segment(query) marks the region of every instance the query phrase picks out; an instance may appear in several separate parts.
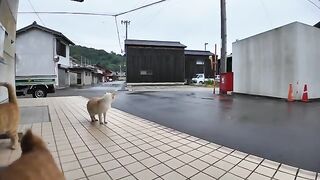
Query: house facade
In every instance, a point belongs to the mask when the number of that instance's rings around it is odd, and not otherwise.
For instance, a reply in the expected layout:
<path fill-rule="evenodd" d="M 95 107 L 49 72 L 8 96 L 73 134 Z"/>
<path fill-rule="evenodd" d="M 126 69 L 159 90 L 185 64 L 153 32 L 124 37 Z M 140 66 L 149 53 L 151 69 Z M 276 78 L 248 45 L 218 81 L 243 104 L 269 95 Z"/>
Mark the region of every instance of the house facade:
<path fill-rule="evenodd" d="M 17 31 L 17 40 L 16 60 L 17 58 L 16 67 L 16 77 L 41 76 L 55 76 L 55 85 L 58 87 L 66 87 L 70 85 L 70 80 L 68 68 L 70 67 L 69 46 L 75 44 L 61 33 L 57 31 L 41 26 L 34 22 L 34 23 Z"/>
<path fill-rule="evenodd" d="M 239 40 L 233 43 L 232 65 L 232 69 L 234 73 L 234 92 L 239 93 L 274 97 L 279 98 L 288 98 L 289 83 L 293 85 L 294 92 L 294 99 L 300 100 L 303 93 L 304 84 L 308 85 L 308 93 L 310 99 L 320 98 L 320 78 L 319 74 L 320 60 L 319 62 L 320 53 L 319 49 L 320 45 L 320 29 L 312 26 L 297 22 L 289 24 L 242 40 Z"/>
<path fill-rule="evenodd" d="M 179 42 L 167 41 L 158 41 L 136 40 L 126 40 L 125 44 L 127 60 L 126 72 L 127 78 L 127 83 L 162 83 L 166 82 L 183 83 L 184 81 L 185 72 L 184 61 L 185 61 L 184 50 L 187 47 Z"/>
<path fill-rule="evenodd" d="M 197 74 L 205 74 L 205 77 L 208 78 L 210 77 L 211 79 L 214 75 L 213 74 L 212 62 L 210 58 L 210 57 L 214 54 L 209 51 L 189 50 L 185 50 L 185 79 L 190 80 Z"/>
<path fill-rule="evenodd" d="M 107 70 L 101 66 L 97 65 L 93 65 L 83 64 L 76 59 L 72 57 L 70 57 L 71 62 L 69 63 L 72 65 L 68 68 L 70 75 L 70 85 L 73 86 L 82 86 L 95 85 L 106 81 L 107 79 L 107 74 L 108 70 Z"/>
<path fill-rule="evenodd" d="M 17 15 L 19 0 L 0 0 L 0 82 L 8 82 L 15 85 L 15 59 L 16 39 L 16 31 Z M 4 87 L 0 87 L 0 103 L 6 101 L 8 97 L 7 91 Z"/>

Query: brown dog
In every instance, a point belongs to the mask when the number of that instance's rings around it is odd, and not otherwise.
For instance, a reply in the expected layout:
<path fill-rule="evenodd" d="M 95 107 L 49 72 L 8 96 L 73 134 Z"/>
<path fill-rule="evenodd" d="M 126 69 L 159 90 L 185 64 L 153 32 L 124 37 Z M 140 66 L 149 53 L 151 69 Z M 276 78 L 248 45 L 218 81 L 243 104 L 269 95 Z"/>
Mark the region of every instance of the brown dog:
<path fill-rule="evenodd" d="M 28 130 L 22 138 L 21 143 L 21 147 L 22 153 L 21 157 L 14 162 L 10 165 L 0 171 L 0 180 L 63 180 L 65 179 L 63 175 L 57 166 L 52 156 L 42 139 L 32 134 L 31 130 Z"/>
<path fill-rule="evenodd" d="M 19 109 L 15 92 L 13 86 L 8 83 L 0 83 L 0 86 L 5 86 L 8 90 L 9 102 L 7 103 L 0 104 L 0 134 L 6 134 L 10 137 L 11 141 L 11 148 L 14 149 L 17 147 L 18 143 L 18 134 L 17 132 L 20 119 Z"/>

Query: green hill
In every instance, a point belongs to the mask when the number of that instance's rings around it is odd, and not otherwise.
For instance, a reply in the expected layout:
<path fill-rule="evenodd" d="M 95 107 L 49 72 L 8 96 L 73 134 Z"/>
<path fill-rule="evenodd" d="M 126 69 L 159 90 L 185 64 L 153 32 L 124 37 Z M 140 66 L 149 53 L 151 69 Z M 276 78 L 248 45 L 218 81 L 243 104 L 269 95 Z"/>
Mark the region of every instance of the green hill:
<path fill-rule="evenodd" d="M 124 70 L 123 65 L 125 63 L 125 59 L 123 55 L 117 54 L 113 52 L 109 53 L 104 50 L 100 50 L 77 45 L 75 46 L 71 46 L 70 49 L 70 56 L 71 56 L 79 60 L 80 60 L 82 55 L 82 59 L 86 59 L 90 61 L 90 64 L 98 64 L 107 68 L 113 71 L 119 71 L 120 65 L 122 66 L 122 70 Z"/>

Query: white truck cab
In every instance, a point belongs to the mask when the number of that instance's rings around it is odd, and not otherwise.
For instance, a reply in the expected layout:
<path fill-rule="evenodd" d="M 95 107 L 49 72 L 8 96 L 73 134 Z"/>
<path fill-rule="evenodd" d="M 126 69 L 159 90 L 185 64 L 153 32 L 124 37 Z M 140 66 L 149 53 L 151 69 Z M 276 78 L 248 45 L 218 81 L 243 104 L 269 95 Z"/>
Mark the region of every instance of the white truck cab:
<path fill-rule="evenodd" d="M 192 78 L 192 82 L 195 83 L 199 84 L 199 83 L 203 84 L 205 81 L 205 79 L 204 74 L 196 74 L 194 78 Z"/>
<path fill-rule="evenodd" d="M 192 82 L 198 84 L 203 84 L 207 81 L 211 81 L 210 80 L 214 81 L 214 79 L 212 78 L 205 78 L 205 76 L 202 72 L 201 74 L 197 74 L 193 77 L 195 78 L 192 78 Z"/>

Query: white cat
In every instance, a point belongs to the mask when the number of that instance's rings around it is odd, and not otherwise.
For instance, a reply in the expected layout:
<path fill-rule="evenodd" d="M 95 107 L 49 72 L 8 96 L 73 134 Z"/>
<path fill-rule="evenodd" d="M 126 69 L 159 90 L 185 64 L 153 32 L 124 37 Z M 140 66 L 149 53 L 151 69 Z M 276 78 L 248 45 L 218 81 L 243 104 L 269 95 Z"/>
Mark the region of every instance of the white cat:
<path fill-rule="evenodd" d="M 98 115 L 99 120 L 100 124 L 107 123 L 106 118 L 106 113 L 111 107 L 111 103 L 114 101 L 115 97 L 115 93 L 111 93 L 107 92 L 103 97 L 95 97 L 90 99 L 87 104 L 87 109 L 93 123 L 94 122 L 98 120 L 95 117 L 95 115 Z M 102 113 L 104 117 L 104 121 L 102 121 Z"/>

